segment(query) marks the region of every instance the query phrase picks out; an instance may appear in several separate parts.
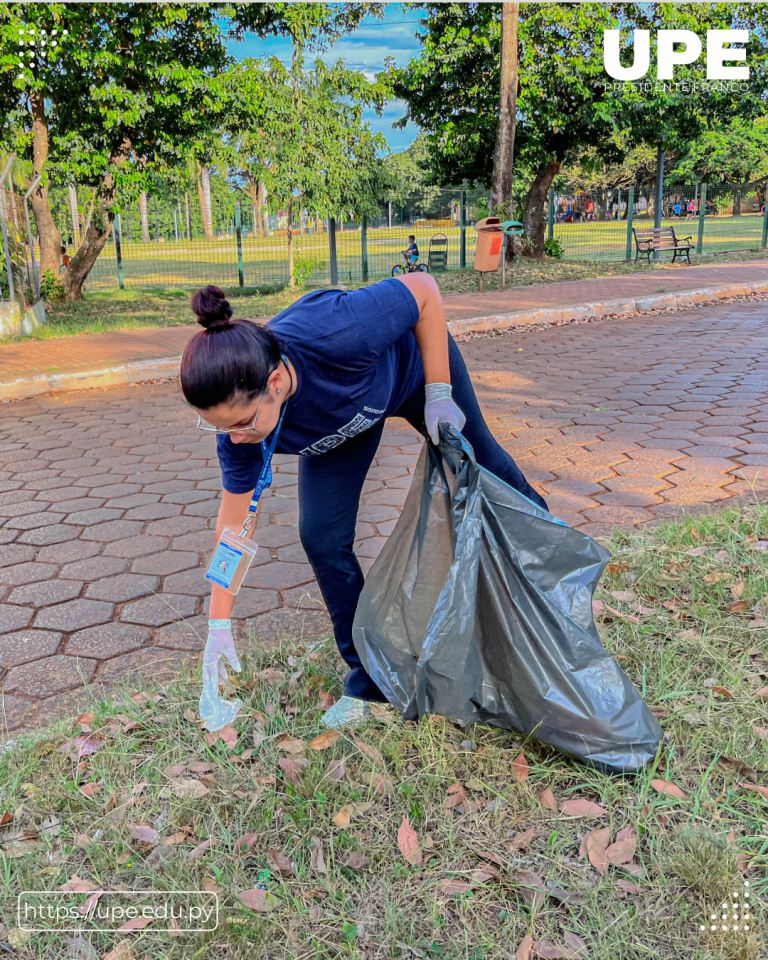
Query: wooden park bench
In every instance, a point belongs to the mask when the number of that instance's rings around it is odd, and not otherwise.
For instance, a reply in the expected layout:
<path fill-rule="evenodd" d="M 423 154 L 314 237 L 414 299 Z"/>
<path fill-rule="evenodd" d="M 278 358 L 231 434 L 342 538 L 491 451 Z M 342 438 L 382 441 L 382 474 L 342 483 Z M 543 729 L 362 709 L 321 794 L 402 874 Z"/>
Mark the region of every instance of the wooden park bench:
<path fill-rule="evenodd" d="M 685 254 L 690 265 L 690 250 L 694 248 L 691 237 L 677 238 L 673 226 L 657 228 L 633 228 L 636 247 L 635 263 L 641 257 L 645 257 L 650 265 L 650 256 L 656 251 L 663 252 L 673 251 L 673 264 L 678 254 Z"/>

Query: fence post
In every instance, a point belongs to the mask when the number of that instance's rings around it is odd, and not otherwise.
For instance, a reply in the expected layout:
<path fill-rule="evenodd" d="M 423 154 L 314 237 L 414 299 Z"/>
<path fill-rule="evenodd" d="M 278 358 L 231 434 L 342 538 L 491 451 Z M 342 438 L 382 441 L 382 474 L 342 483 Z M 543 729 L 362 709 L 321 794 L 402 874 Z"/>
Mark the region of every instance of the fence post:
<path fill-rule="evenodd" d="M 338 286 L 338 269 L 336 239 L 336 222 L 334 217 L 329 216 L 328 220 L 329 250 L 330 263 L 331 283 L 333 287 Z"/>
<path fill-rule="evenodd" d="M 367 282 L 369 278 L 368 247 L 367 242 L 368 219 L 365 215 L 362 220 L 361 231 L 362 270 L 362 281 Z"/>
<path fill-rule="evenodd" d="M 113 229 L 115 241 L 115 246 L 119 288 L 124 289 L 125 287 L 124 280 L 122 254 L 121 246 L 120 225 L 120 214 L 115 214 Z"/>
<path fill-rule="evenodd" d="M 702 254 L 705 222 L 707 186 L 705 182 L 701 186 L 698 229 L 698 233 L 696 251 L 697 254 Z"/>
<path fill-rule="evenodd" d="M 24 209 L 28 241 L 30 249 L 32 268 L 32 276 L 35 284 L 34 291 L 39 301 L 40 297 L 40 274 L 36 262 L 34 245 L 28 210 L 28 203 L 26 197 L 24 199 Z"/>
<path fill-rule="evenodd" d="M 460 268 L 466 268 L 466 191 L 461 191 L 460 214 Z"/>
<path fill-rule="evenodd" d="M 550 189 L 549 193 L 548 214 L 548 239 L 553 239 L 554 233 L 554 219 L 555 203 L 554 190 Z"/>
<path fill-rule="evenodd" d="M 629 191 L 629 195 L 627 203 L 627 219 L 626 248 L 625 259 L 629 262 L 632 258 L 632 237 L 634 209 L 635 186 L 631 185 Z"/>
<path fill-rule="evenodd" d="M 159 228 L 158 211 L 157 200 L 156 195 L 153 195 L 154 207 L 155 220 L 156 232 L 156 242 L 159 242 Z"/>
<path fill-rule="evenodd" d="M 763 218 L 762 249 L 766 249 L 768 246 L 768 194 L 764 205 L 765 209 Z"/>
<path fill-rule="evenodd" d="M 235 208 L 235 226 L 237 246 L 238 264 L 238 270 L 239 286 L 244 288 L 244 271 L 242 247 L 241 218 L 240 204 L 236 201 Z"/>

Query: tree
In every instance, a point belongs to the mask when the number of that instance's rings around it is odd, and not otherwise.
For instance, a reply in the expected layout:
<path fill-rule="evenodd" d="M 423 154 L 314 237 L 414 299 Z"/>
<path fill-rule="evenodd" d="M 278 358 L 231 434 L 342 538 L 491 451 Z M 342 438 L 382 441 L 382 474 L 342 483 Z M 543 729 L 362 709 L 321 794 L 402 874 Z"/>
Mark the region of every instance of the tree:
<path fill-rule="evenodd" d="M 493 188 L 495 205 L 504 218 L 512 218 L 512 197 L 514 146 L 517 112 L 519 3 L 502 3 L 502 10 L 499 115 L 493 165 Z M 508 244 L 506 248 L 511 257 L 513 244 Z"/>
<path fill-rule="evenodd" d="M 425 217 L 441 194 L 441 188 L 429 183 L 430 166 L 427 140 L 423 132 L 419 131 L 417 137 L 405 150 L 391 154 L 383 160 L 388 182 L 387 188 L 383 195 L 384 202 L 390 202 L 401 209 L 414 204 Z"/>
<path fill-rule="evenodd" d="M 763 117 L 753 123 L 738 119 L 733 120 L 725 127 L 705 132 L 702 137 L 690 144 L 687 154 L 680 159 L 670 173 L 670 180 L 687 183 L 696 182 L 718 183 L 724 181 L 732 186 L 734 197 L 733 215 L 741 215 L 741 199 L 745 186 L 752 182 L 762 182 L 768 179 L 768 118 Z M 765 189 L 764 184 L 761 190 L 764 196 Z"/>
<path fill-rule="evenodd" d="M 522 215 L 529 252 L 539 256 L 543 251 L 546 196 L 553 179 L 568 156 L 593 143 L 604 160 L 620 160 L 622 152 L 611 135 L 617 126 L 599 82 L 604 77 L 602 59 L 594 55 L 602 46 L 602 29 L 617 24 L 616 4 L 523 4 L 519 24 L 519 83 L 515 140 L 516 163 L 531 172 Z M 498 113 L 501 53 L 500 4 L 429 4 L 421 55 L 402 70 L 392 69 L 395 93 L 407 102 L 408 117 L 428 131 L 434 177 L 444 185 L 463 180 L 476 184 L 489 184 L 493 175 L 492 162 L 498 137 Z"/>
<path fill-rule="evenodd" d="M 380 5 L 348 4 L 341 9 L 329 4 L 224 4 L 159 2 L 155 3 L 5 4 L 0 10 L 0 142 L 34 163 L 33 175 L 42 174 L 41 184 L 31 199 L 41 245 L 42 269 L 58 274 L 60 235 L 50 209 L 49 188 L 73 180 L 96 189 L 92 222 L 63 279 L 66 298 L 80 299 L 84 282 L 111 233 L 117 198 L 136 198 L 152 181 L 153 176 L 163 177 L 187 164 L 186 144 L 203 143 L 214 133 L 223 100 L 219 77 L 231 61 L 224 45 L 224 29 L 236 36 L 249 29 L 265 34 L 294 30 L 311 43 L 341 34 L 368 12 L 380 12 Z M 55 29 L 60 40 L 64 30 L 77 41 L 60 45 L 55 55 L 27 58 L 18 38 L 22 29 L 51 37 Z"/>
<path fill-rule="evenodd" d="M 287 235 L 290 283 L 294 283 L 293 211 L 304 208 L 316 215 L 367 214 L 377 210 L 385 175 L 378 152 L 387 146 L 385 139 L 361 119 L 364 106 L 381 107 L 390 90 L 384 81 L 369 82 L 361 73 L 349 70 L 341 60 L 330 66 L 318 59 L 311 70 L 305 69 L 302 48 L 295 45 L 290 68 L 274 58 L 268 61 L 247 60 L 233 67 L 226 78 L 229 92 L 228 123 L 233 132 L 239 130 L 236 147 L 250 183 L 264 183 L 270 207 L 286 207 L 288 214 Z"/>

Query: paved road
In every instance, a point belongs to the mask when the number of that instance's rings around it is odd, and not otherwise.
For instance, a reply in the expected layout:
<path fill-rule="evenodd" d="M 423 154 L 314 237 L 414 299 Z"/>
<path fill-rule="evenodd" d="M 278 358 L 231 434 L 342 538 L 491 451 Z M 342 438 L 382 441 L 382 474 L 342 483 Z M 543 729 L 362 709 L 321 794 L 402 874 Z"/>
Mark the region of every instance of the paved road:
<path fill-rule="evenodd" d="M 0 407 L 0 734 L 84 708 L 123 680 L 161 680 L 198 655 L 205 641 L 207 587 L 201 569 L 211 547 L 220 483 L 213 438 L 198 432 L 173 382 L 28 400 Z M 492 430 L 560 517 L 596 536 L 672 515 L 684 507 L 716 502 L 768 486 L 762 478 L 768 470 L 768 301 L 725 305 L 683 313 L 571 326 L 467 342 L 462 347 Z M 297 533 L 296 458 L 281 457 L 257 534 L 261 549 L 236 602 L 235 617 L 263 639 L 318 635 L 329 627 Z M 364 491 L 358 526 L 357 552 L 367 570 L 395 524 L 420 447 L 420 439 L 404 422 L 390 422 Z"/>

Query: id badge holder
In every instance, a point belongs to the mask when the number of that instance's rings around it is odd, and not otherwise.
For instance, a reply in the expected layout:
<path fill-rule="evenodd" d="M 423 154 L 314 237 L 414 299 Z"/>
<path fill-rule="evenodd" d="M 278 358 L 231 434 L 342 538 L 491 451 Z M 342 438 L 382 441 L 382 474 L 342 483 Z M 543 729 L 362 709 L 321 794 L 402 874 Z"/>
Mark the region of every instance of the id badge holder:
<path fill-rule="evenodd" d="M 236 595 L 249 568 L 258 550 L 258 545 L 254 543 L 243 535 L 247 527 L 240 534 L 229 528 L 224 529 L 217 543 L 206 573 L 205 578 L 222 588 L 232 595 Z"/>

